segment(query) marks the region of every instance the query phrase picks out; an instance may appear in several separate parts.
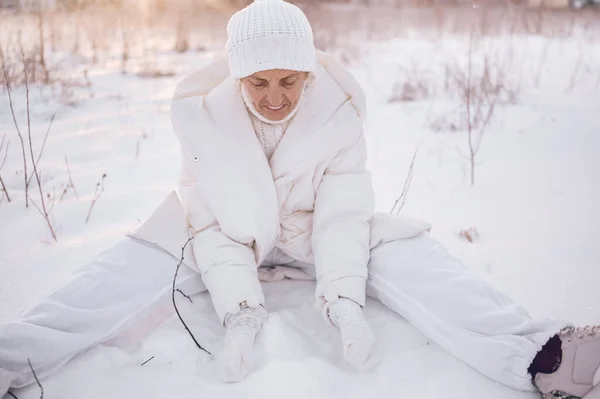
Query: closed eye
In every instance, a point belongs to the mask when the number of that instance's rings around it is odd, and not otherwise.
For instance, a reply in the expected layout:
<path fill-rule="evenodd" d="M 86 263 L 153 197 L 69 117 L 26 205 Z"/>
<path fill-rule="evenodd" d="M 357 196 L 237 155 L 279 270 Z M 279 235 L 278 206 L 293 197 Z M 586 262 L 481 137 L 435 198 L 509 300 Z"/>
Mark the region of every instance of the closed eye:
<path fill-rule="evenodd" d="M 281 85 L 285 87 L 290 87 L 294 85 L 298 81 L 296 80 L 292 81 L 283 81 L 282 80 Z"/>
<path fill-rule="evenodd" d="M 258 88 L 265 88 L 267 86 L 265 82 L 261 83 L 249 82 L 251 83 L 253 87 Z"/>

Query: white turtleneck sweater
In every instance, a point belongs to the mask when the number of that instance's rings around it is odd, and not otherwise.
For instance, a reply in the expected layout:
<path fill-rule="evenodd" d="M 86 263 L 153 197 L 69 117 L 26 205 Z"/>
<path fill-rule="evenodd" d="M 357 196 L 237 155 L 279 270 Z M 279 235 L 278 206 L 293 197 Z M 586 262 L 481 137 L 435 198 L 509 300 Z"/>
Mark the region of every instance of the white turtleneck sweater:
<path fill-rule="evenodd" d="M 306 89 L 306 85 L 304 88 L 300 98 L 295 108 L 281 121 L 272 121 L 266 118 L 258 112 L 247 94 L 243 84 L 240 83 L 240 89 L 244 102 L 246 106 L 255 132 L 262 146 L 266 156 L 269 161 L 283 136 L 292 119 L 296 114 L 301 103 Z"/>

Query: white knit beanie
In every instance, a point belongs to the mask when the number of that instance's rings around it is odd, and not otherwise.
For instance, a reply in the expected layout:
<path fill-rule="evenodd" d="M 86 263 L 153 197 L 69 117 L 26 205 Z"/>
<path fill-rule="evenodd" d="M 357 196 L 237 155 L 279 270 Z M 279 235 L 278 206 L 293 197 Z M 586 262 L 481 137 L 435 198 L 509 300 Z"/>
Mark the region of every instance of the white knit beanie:
<path fill-rule="evenodd" d="M 301 10 L 296 6 L 281 0 L 255 0 L 252 4 L 234 14 L 229 21 L 227 28 L 228 33 L 227 52 L 229 57 L 230 71 L 231 76 L 238 78 L 246 77 L 260 71 L 279 69 L 310 72 L 315 68 L 316 53 L 313 41 L 313 34 L 309 21 Z"/>

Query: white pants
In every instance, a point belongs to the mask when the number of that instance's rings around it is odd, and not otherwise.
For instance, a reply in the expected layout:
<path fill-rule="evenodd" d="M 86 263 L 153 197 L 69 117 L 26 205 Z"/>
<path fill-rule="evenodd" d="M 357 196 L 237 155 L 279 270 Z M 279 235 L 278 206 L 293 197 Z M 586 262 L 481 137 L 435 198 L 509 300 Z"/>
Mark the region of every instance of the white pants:
<path fill-rule="evenodd" d="M 522 390 L 533 389 L 527 369 L 533 358 L 547 340 L 567 324 L 556 320 L 532 321 L 525 311 L 450 255 L 438 242 L 425 233 L 418 237 L 381 244 L 371 252 L 367 293 L 406 319 L 439 345 L 486 376 L 508 386 Z M 125 238 L 80 268 L 67 280 L 44 296 L 39 302 L 16 320 L 0 324 L 0 392 L 9 385 L 16 388 L 35 382 L 26 359 L 31 358 L 39 377 L 47 376 L 78 354 L 96 344 L 108 341 L 146 317 L 156 308 L 170 303 L 171 288 L 176 260 L 165 252 L 130 238 Z M 206 290 L 199 275 L 183 265 L 179 273 L 177 287 L 190 295 Z"/>

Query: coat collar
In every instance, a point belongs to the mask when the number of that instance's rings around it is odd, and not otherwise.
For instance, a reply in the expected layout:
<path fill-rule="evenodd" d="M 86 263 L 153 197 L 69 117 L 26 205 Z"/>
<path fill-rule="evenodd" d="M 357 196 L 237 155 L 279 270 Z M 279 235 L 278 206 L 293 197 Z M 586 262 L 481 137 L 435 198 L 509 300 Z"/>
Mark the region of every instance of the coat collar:
<path fill-rule="evenodd" d="M 324 140 L 320 133 L 321 129 L 345 103 L 352 102 L 354 97 L 358 99 L 363 98 L 362 92 L 357 92 L 358 84 L 350 90 L 344 90 L 328 69 L 332 66 L 331 59 L 324 57 L 313 72 L 308 87 L 296 116 L 292 120 L 270 160 L 267 160 L 255 134 L 236 79 L 228 77 L 205 96 L 206 108 L 216 131 L 234 146 L 245 148 L 243 156 L 249 158 L 243 163 L 252 164 L 261 164 L 261 169 L 269 165 L 274 182 L 286 183 L 327 157 L 328 153 L 339 150 L 333 141 Z M 361 107 L 354 105 L 358 115 Z M 343 136 L 344 131 L 334 132 Z"/>

